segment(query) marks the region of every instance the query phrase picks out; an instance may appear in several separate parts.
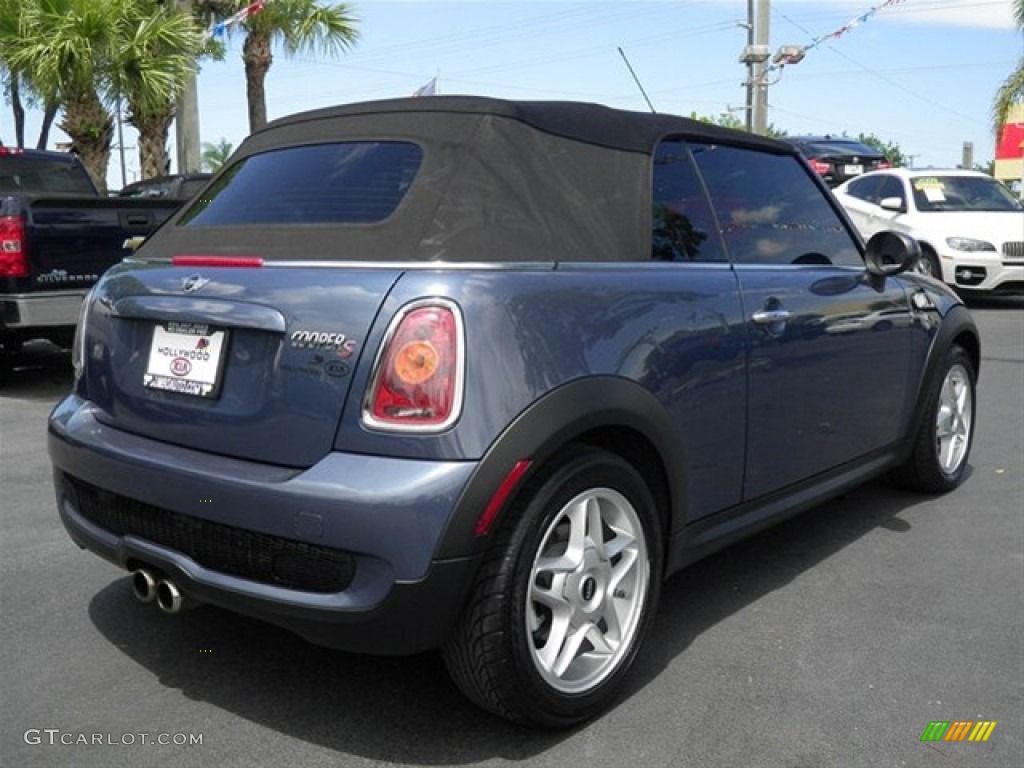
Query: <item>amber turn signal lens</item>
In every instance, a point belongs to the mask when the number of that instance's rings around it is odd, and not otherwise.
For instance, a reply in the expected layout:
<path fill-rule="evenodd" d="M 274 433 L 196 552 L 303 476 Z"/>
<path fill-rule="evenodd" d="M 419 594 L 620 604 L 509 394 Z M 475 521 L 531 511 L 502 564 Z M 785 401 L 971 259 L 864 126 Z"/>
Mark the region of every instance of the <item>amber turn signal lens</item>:
<path fill-rule="evenodd" d="M 439 364 L 439 354 L 434 345 L 427 341 L 418 340 L 407 343 L 402 346 L 395 357 L 394 363 L 395 373 L 404 384 L 411 385 L 423 383 L 432 377 L 437 371 Z"/>

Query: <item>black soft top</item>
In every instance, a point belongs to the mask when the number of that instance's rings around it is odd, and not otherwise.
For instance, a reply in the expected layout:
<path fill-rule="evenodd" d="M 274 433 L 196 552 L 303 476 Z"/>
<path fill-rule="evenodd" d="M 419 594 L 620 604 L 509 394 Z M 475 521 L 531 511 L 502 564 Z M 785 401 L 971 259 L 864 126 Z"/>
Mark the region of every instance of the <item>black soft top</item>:
<path fill-rule="evenodd" d="M 299 113 L 273 121 L 259 132 L 275 132 L 286 141 L 291 127 L 318 121 L 361 115 L 407 115 L 410 127 L 415 126 L 425 113 L 440 115 L 490 115 L 517 120 L 534 128 L 556 136 L 605 147 L 637 152 L 651 153 L 661 139 L 670 134 L 711 143 L 743 144 L 778 153 L 792 153 L 791 145 L 760 136 L 674 115 L 627 111 L 593 103 L 558 101 L 514 101 L 478 96 L 433 96 L 417 98 L 404 98 L 348 104 Z"/>
<path fill-rule="evenodd" d="M 776 154 L 797 155 L 792 145 L 679 117 L 623 111 L 593 104 L 561 102 L 519 102 L 467 96 L 440 96 L 359 103 L 307 112 L 279 119 L 247 138 L 203 195 L 161 227 L 138 254 L 158 260 L 180 254 L 213 254 L 295 261 L 420 262 L 499 262 L 636 261 L 650 258 L 653 155 L 660 141 L 670 136 L 708 144 L 728 144 Z M 422 148 L 422 164 L 398 207 L 385 219 L 368 223 L 286 223 L 271 216 L 255 216 L 240 226 L 193 217 L 223 188 L 231 185 L 235 169 L 254 156 L 346 142 L 410 143 Z M 257 185 L 275 211 L 288 204 L 287 194 L 269 177 Z"/>

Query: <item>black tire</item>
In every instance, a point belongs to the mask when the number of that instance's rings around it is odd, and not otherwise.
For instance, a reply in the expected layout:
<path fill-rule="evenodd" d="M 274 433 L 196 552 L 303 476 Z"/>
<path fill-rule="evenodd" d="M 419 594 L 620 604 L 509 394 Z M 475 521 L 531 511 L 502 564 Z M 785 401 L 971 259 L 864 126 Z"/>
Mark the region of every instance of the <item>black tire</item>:
<path fill-rule="evenodd" d="M 975 424 L 976 374 L 972 360 L 962 347 L 953 344 L 947 352 L 932 381 L 928 384 L 924 418 L 915 436 L 912 454 L 906 463 L 893 472 L 893 476 L 897 483 L 910 489 L 933 493 L 950 491 L 960 485 L 966 473 Z"/>
<path fill-rule="evenodd" d="M 660 527 L 652 495 L 637 471 L 616 455 L 590 447 L 574 446 L 538 471 L 508 510 L 482 565 L 463 614 L 443 649 L 443 658 L 454 681 L 468 697 L 483 708 L 513 721 L 554 728 L 569 727 L 597 715 L 613 702 L 653 620 L 663 575 Z M 570 534 L 580 534 L 578 553 L 570 555 Z M 594 529 L 600 529 L 601 546 L 595 546 Z M 613 553 L 604 548 L 614 540 Z"/>

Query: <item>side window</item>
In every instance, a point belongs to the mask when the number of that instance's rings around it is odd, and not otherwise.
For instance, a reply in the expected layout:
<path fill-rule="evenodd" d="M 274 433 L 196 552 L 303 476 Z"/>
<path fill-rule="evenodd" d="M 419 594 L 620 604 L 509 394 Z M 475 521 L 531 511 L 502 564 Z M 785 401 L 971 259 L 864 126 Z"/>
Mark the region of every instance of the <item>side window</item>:
<path fill-rule="evenodd" d="M 876 202 L 886 198 L 897 197 L 905 202 L 905 195 L 903 185 L 899 179 L 893 176 L 886 176 L 883 181 L 879 189 Z"/>
<path fill-rule="evenodd" d="M 654 157 L 653 194 L 652 260 L 659 261 L 722 262 L 726 260 L 711 209 L 685 143 L 678 141 L 664 141 L 658 147 Z"/>
<path fill-rule="evenodd" d="M 849 182 L 847 189 L 848 194 L 853 197 L 870 202 L 877 202 L 878 196 L 874 193 L 878 186 L 878 178 L 864 178 L 862 177 Z"/>
<path fill-rule="evenodd" d="M 783 265 L 824 264 L 862 266 L 863 262 L 856 242 L 834 209 L 797 157 L 723 145 L 691 144 L 691 149 L 715 209 L 729 255 L 735 263 Z"/>

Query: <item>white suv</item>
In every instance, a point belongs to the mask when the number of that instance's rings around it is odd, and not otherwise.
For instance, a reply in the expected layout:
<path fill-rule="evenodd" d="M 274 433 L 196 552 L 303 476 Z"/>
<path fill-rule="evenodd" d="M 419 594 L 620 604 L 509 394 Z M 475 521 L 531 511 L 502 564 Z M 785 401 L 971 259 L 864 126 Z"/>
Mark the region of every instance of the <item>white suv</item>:
<path fill-rule="evenodd" d="M 864 174 L 837 187 L 833 192 L 865 239 L 879 231 L 889 229 L 905 232 L 920 241 L 923 254 L 918 266 L 920 271 L 934 276 L 959 289 L 973 291 L 1024 292 L 1024 208 L 1019 200 L 1002 184 L 986 174 L 963 170 L 915 170 L 898 168 Z"/>

